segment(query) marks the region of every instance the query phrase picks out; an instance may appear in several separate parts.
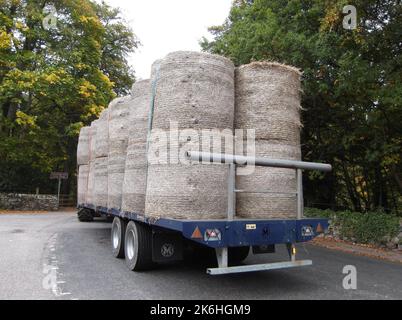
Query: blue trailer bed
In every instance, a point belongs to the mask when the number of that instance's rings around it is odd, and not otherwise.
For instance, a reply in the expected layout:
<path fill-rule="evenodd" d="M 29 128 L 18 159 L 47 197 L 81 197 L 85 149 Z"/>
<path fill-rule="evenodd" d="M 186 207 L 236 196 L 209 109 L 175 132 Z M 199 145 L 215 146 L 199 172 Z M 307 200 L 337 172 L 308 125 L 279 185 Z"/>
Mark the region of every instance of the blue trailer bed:
<path fill-rule="evenodd" d="M 154 262 L 173 261 L 182 257 L 182 240 L 185 239 L 200 246 L 214 248 L 219 267 L 206 269 L 208 274 L 215 275 L 287 268 L 312 265 L 312 260 L 296 260 L 296 243 L 307 242 L 328 229 L 328 219 L 307 219 L 303 217 L 303 201 L 302 170 L 315 170 L 328 171 L 332 169 L 330 165 L 295 161 L 260 158 L 252 158 L 240 156 L 206 153 L 190 152 L 186 154 L 192 161 L 206 161 L 225 164 L 229 164 L 227 219 L 213 220 L 190 220 L 147 217 L 133 212 L 123 212 L 119 210 L 96 207 L 90 204 L 79 205 L 80 212 L 105 215 L 114 217 L 112 228 L 112 249 L 115 257 L 125 257 L 130 270 L 145 270 Z M 242 190 L 237 190 L 235 185 L 236 165 L 244 165 L 250 163 L 257 166 L 288 168 L 296 170 L 297 191 L 295 195 L 297 199 L 296 219 L 277 220 L 271 219 L 240 219 L 236 217 L 236 193 L 248 191 Z M 254 265 L 241 265 L 229 266 L 230 256 L 237 256 L 239 262 L 245 259 L 251 246 L 254 253 L 273 253 L 277 244 L 285 244 L 289 253 L 289 261 Z"/>

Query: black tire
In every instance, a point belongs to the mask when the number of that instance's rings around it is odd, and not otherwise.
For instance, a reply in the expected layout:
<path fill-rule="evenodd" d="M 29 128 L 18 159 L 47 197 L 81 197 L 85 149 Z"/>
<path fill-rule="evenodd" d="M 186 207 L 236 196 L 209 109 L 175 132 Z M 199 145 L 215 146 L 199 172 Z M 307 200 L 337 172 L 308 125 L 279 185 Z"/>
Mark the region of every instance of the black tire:
<path fill-rule="evenodd" d="M 78 216 L 78 220 L 81 222 L 92 222 L 94 219 L 93 215 L 91 211 L 87 209 L 80 209 L 77 214 Z"/>
<path fill-rule="evenodd" d="M 152 258 L 152 231 L 150 227 L 143 224 L 137 222 L 131 221 L 127 224 L 125 236 L 125 254 L 126 264 L 130 270 L 135 271 L 143 271 L 151 269 L 154 265 Z"/>
<path fill-rule="evenodd" d="M 229 247 L 228 252 L 228 260 L 229 264 L 234 265 L 238 264 L 244 261 L 248 256 L 249 255 L 250 247 Z"/>
<path fill-rule="evenodd" d="M 112 224 L 111 233 L 111 241 L 112 253 L 114 257 L 119 258 L 124 258 L 125 256 L 124 249 L 125 237 L 126 225 L 125 221 L 118 217 L 115 217 Z"/>

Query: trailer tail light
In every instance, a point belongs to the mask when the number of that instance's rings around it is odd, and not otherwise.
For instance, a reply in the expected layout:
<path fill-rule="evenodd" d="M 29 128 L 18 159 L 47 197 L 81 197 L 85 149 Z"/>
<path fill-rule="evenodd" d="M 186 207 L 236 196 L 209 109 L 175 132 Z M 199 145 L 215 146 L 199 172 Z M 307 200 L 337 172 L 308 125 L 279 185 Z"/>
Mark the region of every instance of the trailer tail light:
<path fill-rule="evenodd" d="M 319 234 L 324 233 L 324 228 L 323 230 L 322 226 L 320 222 L 317 227 L 316 232 Z"/>
<path fill-rule="evenodd" d="M 305 237 L 309 237 L 314 236 L 314 230 L 312 226 L 303 226 L 302 229 L 302 236 Z"/>
<path fill-rule="evenodd" d="M 204 241 L 221 241 L 221 233 L 219 229 L 207 229 L 204 234 Z"/>

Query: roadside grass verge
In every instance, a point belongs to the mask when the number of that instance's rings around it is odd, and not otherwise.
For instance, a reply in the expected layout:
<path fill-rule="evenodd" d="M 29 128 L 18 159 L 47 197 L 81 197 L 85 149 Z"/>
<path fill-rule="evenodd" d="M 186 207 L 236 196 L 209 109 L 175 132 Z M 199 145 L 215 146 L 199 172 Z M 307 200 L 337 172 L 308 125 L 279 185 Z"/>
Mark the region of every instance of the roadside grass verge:
<path fill-rule="evenodd" d="M 363 213 L 348 211 L 339 211 L 323 210 L 312 208 L 305 208 L 305 216 L 315 218 L 322 217 L 330 220 L 329 234 L 336 238 L 343 240 L 364 244 L 378 245 L 397 246 L 402 240 L 398 236 L 400 232 L 400 217 L 380 211 L 378 211 Z"/>

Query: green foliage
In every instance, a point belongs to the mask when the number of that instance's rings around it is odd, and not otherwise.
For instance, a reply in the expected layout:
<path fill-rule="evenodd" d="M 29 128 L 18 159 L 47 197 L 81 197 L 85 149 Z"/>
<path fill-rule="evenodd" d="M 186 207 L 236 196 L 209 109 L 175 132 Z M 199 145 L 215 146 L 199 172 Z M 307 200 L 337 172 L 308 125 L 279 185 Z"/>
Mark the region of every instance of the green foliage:
<path fill-rule="evenodd" d="M 114 90 L 119 96 L 128 94 L 134 82 L 135 78 L 134 72 L 129 65 L 127 59 L 127 54 L 139 46 L 139 42 L 134 35 L 132 30 L 127 26 L 127 22 L 121 18 L 120 9 L 109 7 L 103 0 L 101 5 L 95 5 L 95 9 L 102 24 L 106 29 L 102 43 L 102 52 L 101 65 L 100 67 L 104 74 L 108 76 L 110 80 L 114 83 Z"/>
<path fill-rule="evenodd" d="M 323 203 L 330 207 L 346 207 L 356 211 L 368 211 L 383 207 L 388 211 L 402 211 L 402 125 L 402 51 L 400 32 L 402 28 L 402 7 L 399 0 L 358 0 L 351 3 L 357 7 L 358 28 L 354 30 L 345 30 L 342 25 L 344 16 L 341 9 L 350 2 L 343 0 L 288 0 L 235 0 L 227 20 L 223 25 L 209 28 L 214 37 L 213 41 L 202 39 L 201 44 L 204 50 L 230 57 L 237 66 L 255 60 L 274 60 L 296 66 L 303 70 L 303 145 L 303 156 L 305 161 L 323 161 L 333 164 L 334 173 L 325 175 L 309 174 L 306 184 L 306 200 L 308 204 Z"/>
<path fill-rule="evenodd" d="M 329 210 L 323 210 L 312 208 L 305 208 L 305 216 L 317 218 L 321 217 L 330 219 L 330 230 L 339 235 L 342 239 L 353 240 L 359 243 L 368 244 L 383 244 L 395 237 L 398 236 L 400 225 L 400 218 L 396 216 L 385 213 L 381 211 L 362 213 L 347 211 L 336 212 Z"/>
<path fill-rule="evenodd" d="M 111 8 L 105 4 L 97 4 L 88 0 L 33 1 L 29 0 L 2 0 L 0 4 L 0 163 L 0 190 L 11 191 L 31 191 L 38 187 L 44 192 L 55 192 L 53 185 L 49 183 L 49 172 L 54 171 L 68 171 L 73 178 L 76 170 L 76 146 L 80 128 L 96 118 L 100 113 L 116 95 L 128 92 L 134 80 L 133 72 L 127 65 L 126 56 L 137 47 L 138 43 L 133 33 L 121 18 L 119 11 Z M 57 11 L 57 26 L 48 30 L 43 27 L 42 22 L 47 15 L 46 10 L 49 5 L 54 5 Z M 69 185 L 65 184 L 65 193 L 69 192 Z"/>
<path fill-rule="evenodd" d="M 324 210 L 315 208 L 305 208 L 304 210 L 304 214 L 306 217 L 315 218 L 325 218 L 329 219 L 334 213 L 335 212 L 328 209 Z"/>

